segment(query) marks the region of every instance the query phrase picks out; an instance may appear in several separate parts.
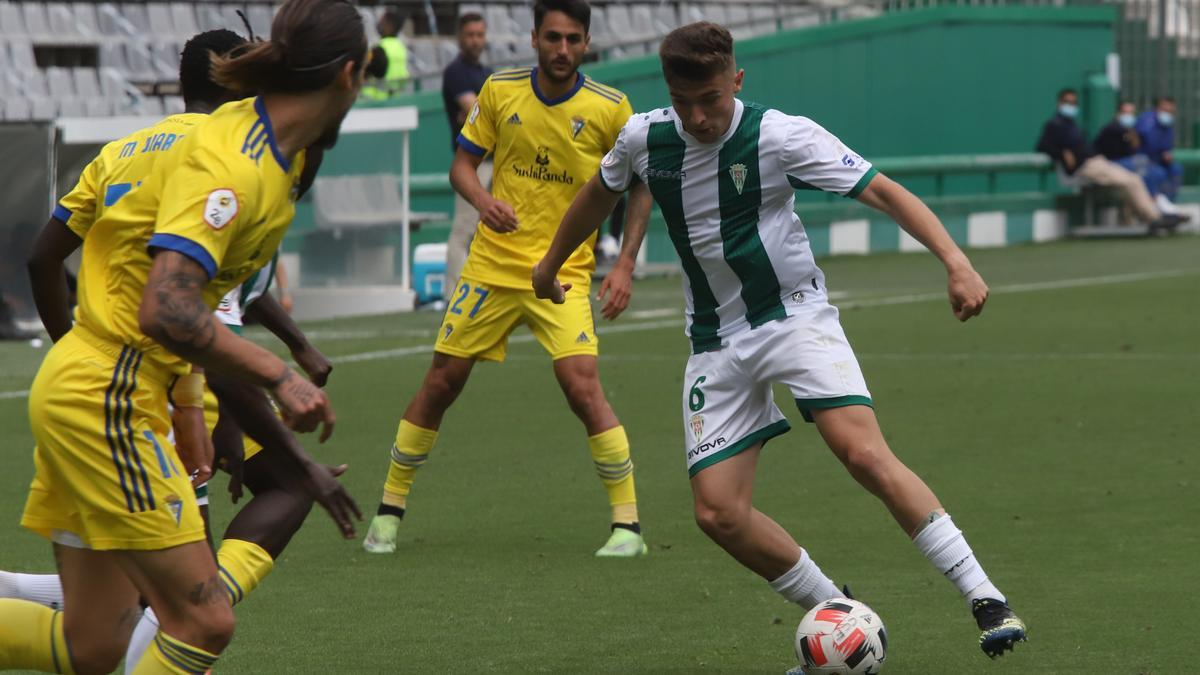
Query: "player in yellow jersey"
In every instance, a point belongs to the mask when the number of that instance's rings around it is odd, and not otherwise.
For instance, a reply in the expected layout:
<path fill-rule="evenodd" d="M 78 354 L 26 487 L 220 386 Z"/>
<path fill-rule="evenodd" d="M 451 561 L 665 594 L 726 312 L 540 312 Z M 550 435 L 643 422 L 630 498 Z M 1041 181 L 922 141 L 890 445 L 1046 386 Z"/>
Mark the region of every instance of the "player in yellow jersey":
<path fill-rule="evenodd" d="M 363 545 L 368 552 L 393 552 L 416 469 L 427 460 L 445 413 L 464 386 L 476 361 L 503 361 L 508 336 L 518 325 L 526 324 L 552 358 L 555 375 L 570 406 L 585 427 L 594 466 L 608 494 L 613 523 L 607 543 L 595 553 L 599 556 L 630 557 L 647 553 L 638 518 L 632 463 L 627 435 L 605 397 L 598 376 L 596 333 L 587 291 L 594 268 L 594 238 L 576 250 L 565 270 L 582 293 L 561 307 L 539 302 L 532 293 L 529 270 L 547 249 L 560 220 L 576 193 L 593 174 L 632 111 L 623 93 L 597 83 L 578 71 L 589 42 L 590 8 L 585 0 L 540 0 L 534 4 L 533 46 L 538 54 L 538 67 L 496 72 L 486 81 L 463 127 L 450 178 L 456 190 L 479 210 L 482 220 L 437 337 L 433 361 L 420 390 L 405 411 L 398 428 L 382 500 Z M 643 191 L 632 199 L 630 230 L 643 230 L 649 210 L 649 196 Z M 475 169 L 489 153 L 495 156 L 492 194 L 480 184 Z M 605 316 L 616 317 L 628 299 L 622 291 L 618 307 L 611 298 Z M 627 286 L 629 270 L 623 270 L 623 283 Z M 640 244 L 640 234 L 626 238 Z"/>
<path fill-rule="evenodd" d="M 227 104 L 179 140 L 172 152 L 158 152 L 147 180 L 95 221 L 84 243 L 76 325 L 48 352 L 30 391 L 30 416 L 36 442 L 36 472 L 22 523 L 53 541 L 65 595 L 62 614 L 27 601 L 0 599 L 0 669 L 29 669 L 47 672 L 110 672 L 121 658 L 140 596 L 146 598 L 161 619 L 161 629 L 135 673 L 202 673 L 210 668 L 233 635 L 233 617 L 222 580 L 205 542 L 196 500 L 167 440 L 167 386 L 194 364 L 270 388 L 294 428 L 308 432 L 324 424 L 323 439 L 331 433 L 335 415 L 324 393 L 269 352 L 223 328 L 212 314 L 220 298 L 270 259 L 291 219 L 294 190 L 304 162 L 303 148 L 332 140 L 361 87 L 367 46 L 360 16 L 351 4 L 332 0 L 288 0 L 273 22 L 271 39 L 234 58 L 214 58 L 214 80 L 230 89 L 261 92 L 258 98 Z"/>

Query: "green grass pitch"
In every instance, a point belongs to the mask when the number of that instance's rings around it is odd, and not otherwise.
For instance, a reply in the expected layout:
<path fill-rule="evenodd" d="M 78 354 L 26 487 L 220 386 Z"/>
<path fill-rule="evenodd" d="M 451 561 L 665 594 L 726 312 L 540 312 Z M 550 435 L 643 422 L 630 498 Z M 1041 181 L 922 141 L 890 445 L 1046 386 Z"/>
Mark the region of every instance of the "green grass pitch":
<path fill-rule="evenodd" d="M 854 484 L 782 394 L 776 395 L 795 429 L 766 447 L 755 502 L 792 532 L 830 575 L 880 612 L 891 636 L 887 673 L 1193 673 L 1194 605 L 1200 582 L 1200 453 L 1200 238 L 1162 240 L 1070 242 L 972 253 L 994 292 L 983 316 L 962 326 L 948 311 L 941 269 L 929 255 L 891 255 L 823 260 L 847 332 L 861 359 L 886 436 L 898 454 L 930 483 L 968 536 L 983 564 L 1030 626 L 1030 642 L 998 662 L 984 658 L 965 602 L 924 561 L 875 500 Z M 219 673 L 674 672 L 780 673 L 793 662 L 792 633 L 802 614 L 706 539 L 692 521 L 679 418 L 682 369 L 687 356 L 677 278 L 639 281 L 630 315 L 602 328 L 602 379 L 632 441 L 642 520 L 652 554 L 641 560 L 597 560 L 591 555 L 607 535 L 607 503 L 591 466 L 582 429 L 564 404 L 540 347 L 524 338 L 512 344 L 507 364 L 481 366 L 446 420 L 435 453 L 417 478 L 399 552 L 389 557 L 364 554 L 358 541 L 340 541 L 324 513 L 315 512 L 262 587 L 239 608 L 237 636 L 218 666 Z M 326 446 L 306 443 L 324 461 L 350 463 L 346 482 L 366 512 L 376 506 L 399 413 L 421 381 L 438 316 L 424 313 L 307 325 L 324 351 L 338 359 L 329 389 L 339 415 L 336 433 Z M 17 525 L 32 467 L 24 397 L 42 352 L 12 343 L 0 345 L 0 411 L 7 470 L 0 473 L 0 567 L 21 572 L 51 569 L 49 545 Z M 214 482 L 214 513 L 220 529 L 232 513 L 221 478 Z"/>

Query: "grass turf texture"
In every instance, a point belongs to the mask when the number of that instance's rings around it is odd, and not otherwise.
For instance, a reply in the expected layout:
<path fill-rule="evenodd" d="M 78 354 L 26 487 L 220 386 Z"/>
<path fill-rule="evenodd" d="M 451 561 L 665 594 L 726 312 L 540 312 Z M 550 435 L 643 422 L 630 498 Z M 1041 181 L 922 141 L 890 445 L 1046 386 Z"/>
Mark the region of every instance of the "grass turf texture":
<path fill-rule="evenodd" d="M 927 255 L 898 255 L 824 260 L 829 286 L 844 297 L 843 323 L 861 359 L 888 442 L 935 489 L 1030 629 L 1031 642 L 995 663 L 982 656 L 966 605 L 913 548 L 879 503 L 855 485 L 780 391 L 776 397 L 796 428 L 768 445 L 761 462 L 756 504 L 794 534 L 838 584 L 844 582 L 882 615 L 890 635 L 889 673 L 1189 672 L 1193 593 L 1200 584 L 1196 383 L 1200 374 L 1200 238 L 1075 242 L 972 253 L 994 292 L 983 317 L 960 326 L 947 309 L 940 267 Z M 539 345 L 515 342 L 506 365 L 482 365 L 447 419 L 431 461 L 419 472 L 397 555 L 367 555 L 356 541 L 340 541 L 324 513 L 315 512 L 264 585 L 238 609 L 238 635 L 217 668 L 221 673 L 528 672 L 779 672 L 792 663 L 792 635 L 801 614 L 707 540 L 693 523 L 678 411 L 686 346 L 678 316 L 652 312 L 682 306 L 677 280 L 646 280 L 635 286 L 634 317 L 602 327 L 602 378 L 632 441 L 643 523 L 652 554 L 643 560 L 597 560 L 591 556 L 607 535 L 607 509 L 580 427 L 563 402 Z M 427 313 L 308 325 L 327 354 L 340 357 L 329 387 L 339 415 L 336 433 L 328 446 L 307 445 L 325 461 L 351 463 L 345 481 L 367 512 L 377 505 L 398 415 L 421 381 L 438 316 Z M 11 395 L 0 403 L 9 470 L 0 474 L 1 568 L 25 571 L 50 570 L 49 545 L 16 525 L 32 471 L 24 398 Z M 0 391 L 26 389 L 41 354 L 22 344 L 0 344 Z M 232 513 L 220 478 L 213 484 L 214 513 L 221 528 Z M 347 355 L 400 349 L 401 356 L 346 362 Z M 1053 289 L 1030 286 L 1076 278 Z"/>

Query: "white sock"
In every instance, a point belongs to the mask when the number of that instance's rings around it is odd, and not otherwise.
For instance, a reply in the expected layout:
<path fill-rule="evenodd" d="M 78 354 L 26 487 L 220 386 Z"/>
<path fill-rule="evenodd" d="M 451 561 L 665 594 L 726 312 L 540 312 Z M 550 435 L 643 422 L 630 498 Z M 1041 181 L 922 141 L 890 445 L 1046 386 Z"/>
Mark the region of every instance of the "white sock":
<path fill-rule="evenodd" d="M 125 656 L 125 675 L 131 675 L 141 659 L 153 642 L 159 629 L 159 623 L 156 616 L 151 608 L 147 607 L 132 634 Z"/>
<path fill-rule="evenodd" d="M 802 606 L 807 610 L 826 600 L 845 597 L 810 557 L 807 551 L 802 549 L 800 560 L 788 571 L 775 580 L 769 582 L 771 588 L 788 600 Z"/>
<path fill-rule="evenodd" d="M 0 572 L 0 597 L 26 600 L 38 603 L 56 610 L 63 608 L 63 594 L 60 580 L 57 574 L 28 574 L 4 572 Z"/>
<path fill-rule="evenodd" d="M 989 580 L 987 575 L 975 557 L 962 532 L 954 525 L 950 515 L 946 514 L 934 520 L 917 534 L 913 542 L 932 565 L 955 585 L 969 604 L 976 599 L 987 597 L 1006 602 L 1006 598 Z"/>

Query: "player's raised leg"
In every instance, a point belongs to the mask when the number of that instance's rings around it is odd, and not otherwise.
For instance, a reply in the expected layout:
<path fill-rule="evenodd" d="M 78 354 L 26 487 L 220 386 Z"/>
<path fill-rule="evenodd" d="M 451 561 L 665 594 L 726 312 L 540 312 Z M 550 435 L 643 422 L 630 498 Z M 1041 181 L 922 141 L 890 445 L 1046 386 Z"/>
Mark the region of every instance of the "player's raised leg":
<path fill-rule="evenodd" d="M 981 649 L 990 656 L 996 656 L 1025 638 L 1025 625 L 1007 605 L 1007 599 L 990 580 L 964 536 L 927 485 L 894 455 L 884 439 L 873 410 L 864 404 L 812 410 L 811 414 L 819 431 L 833 452 L 857 481 L 885 504 L 903 530 L 911 536 L 918 549 L 940 573 L 953 583 L 967 601 L 981 631 Z"/>
<path fill-rule="evenodd" d="M 637 507 L 634 472 L 627 435 L 606 398 L 600 383 L 597 356 L 578 354 L 554 360 L 554 372 L 569 405 L 586 429 L 590 453 L 597 473 L 606 490 L 611 508 L 611 535 L 605 545 L 595 553 L 601 557 L 630 557 L 647 554 L 648 550 L 641 533 Z"/>
<path fill-rule="evenodd" d="M 772 589 L 788 600 L 808 609 L 826 600 L 844 596 L 809 556 L 781 526 L 752 506 L 752 492 L 757 463 L 762 446 L 760 442 L 718 463 L 709 465 L 693 475 L 691 481 L 696 522 L 709 537 L 743 565 L 768 581 Z"/>
<path fill-rule="evenodd" d="M 407 500 L 417 469 L 424 464 L 436 441 L 443 416 L 460 394 L 470 376 L 475 360 L 436 352 L 420 389 L 407 408 L 398 427 L 382 499 L 363 544 L 365 550 L 374 553 L 389 553 L 395 551 L 399 527 L 407 507 Z"/>

